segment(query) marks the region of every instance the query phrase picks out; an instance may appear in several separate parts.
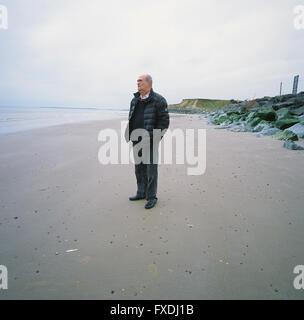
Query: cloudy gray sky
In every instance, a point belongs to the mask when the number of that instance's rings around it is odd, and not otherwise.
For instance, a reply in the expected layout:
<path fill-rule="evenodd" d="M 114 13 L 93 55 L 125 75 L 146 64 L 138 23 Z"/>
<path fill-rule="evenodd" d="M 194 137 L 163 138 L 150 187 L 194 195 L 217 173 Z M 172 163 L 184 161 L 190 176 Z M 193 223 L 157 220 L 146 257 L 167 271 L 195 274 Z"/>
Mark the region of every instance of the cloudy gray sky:
<path fill-rule="evenodd" d="M 303 50 L 304 30 L 294 29 L 294 6 L 304 4 L 304 0 L 255 0 L 209 0 L 201 1 L 191 0 L 115 1 L 89 0 L 0 0 L 0 4 L 7 6 L 9 17 L 8 30 L 0 30 L 0 105 L 51 106 L 91 106 L 127 108 L 136 88 L 136 79 L 139 74 L 150 73 L 154 80 L 154 90 L 164 95 L 169 103 L 178 103 L 184 98 L 250 99 L 261 96 L 278 94 L 280 81 L 283 81 L 283 91 L 288 94 L 292 88 L 293 75 L 300 74 L 299 91 L 304 90 L 304 59 Z"/>

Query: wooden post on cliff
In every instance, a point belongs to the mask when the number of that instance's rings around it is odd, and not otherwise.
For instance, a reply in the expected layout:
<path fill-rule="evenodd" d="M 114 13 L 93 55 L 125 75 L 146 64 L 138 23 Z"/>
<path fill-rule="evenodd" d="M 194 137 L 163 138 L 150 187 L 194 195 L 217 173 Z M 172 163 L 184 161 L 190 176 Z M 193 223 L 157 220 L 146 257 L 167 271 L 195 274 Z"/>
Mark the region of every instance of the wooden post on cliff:
<path fill-rule="evenodd" d="M 299 75 L 298 75 L 294 77 L 293 88 L 292 94 L 296 95 L 297 94 L 298 86 Z"/>

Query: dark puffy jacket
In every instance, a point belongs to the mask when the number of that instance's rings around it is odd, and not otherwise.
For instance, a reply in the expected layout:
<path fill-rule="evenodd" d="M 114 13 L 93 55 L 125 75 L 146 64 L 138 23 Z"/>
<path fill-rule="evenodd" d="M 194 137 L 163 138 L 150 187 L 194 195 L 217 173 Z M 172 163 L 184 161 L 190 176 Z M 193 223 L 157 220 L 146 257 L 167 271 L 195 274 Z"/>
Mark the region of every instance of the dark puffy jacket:
<path fill-rule="evenodd" d="M 170 120 L 169 118 L 168 107 L 166 99 L 162 96 L 151 89 L 149 96 L 146 100 L 144 100 L 145 105 L 144 110 L 144 128 L 148 131 L 151 138 L 153 137 L 153 129 L 159 129 L 164 130 L 168 129 Z M 125 138 L 128 143 L 130 140 L 130 126 L 129 126 L 131 118 L 132 118 L 135 107 L 140 97 L 140 93 L 136 92 L 130 104 L 130 108 L 128 120 L 129 120 L 125 133 Z"/>

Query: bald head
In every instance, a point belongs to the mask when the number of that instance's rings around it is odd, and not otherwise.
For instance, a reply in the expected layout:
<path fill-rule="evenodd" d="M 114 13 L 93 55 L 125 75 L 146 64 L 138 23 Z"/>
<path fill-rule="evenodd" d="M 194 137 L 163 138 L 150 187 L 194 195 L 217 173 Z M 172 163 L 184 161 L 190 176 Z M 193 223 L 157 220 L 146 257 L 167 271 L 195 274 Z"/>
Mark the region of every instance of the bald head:
<path fill-rule="evenodd" d="M 151 75 L 147 74 L 142 74 L 144 75 L 139 76 L 137 82 L 138 90 L 140 93 L 140 94 L 144 96 L 145 95 L 151 90 L 152 86 L 152 79 Z"/>

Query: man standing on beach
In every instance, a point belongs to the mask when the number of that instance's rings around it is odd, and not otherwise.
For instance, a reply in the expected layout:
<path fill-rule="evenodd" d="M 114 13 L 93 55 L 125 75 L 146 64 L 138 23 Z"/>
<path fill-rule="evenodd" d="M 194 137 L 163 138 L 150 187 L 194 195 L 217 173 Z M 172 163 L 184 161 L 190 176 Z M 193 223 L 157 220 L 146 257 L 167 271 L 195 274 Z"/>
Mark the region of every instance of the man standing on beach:
<path fill-rule="evenodd" d="M 129 198 L 132 201 L 143 199 L 148 200 L 144 207 L 147 209 L 154 207 L 158 199 L 156 196 L 157 190 L 158 166 L 158 155 L 158 147 L 161 139 L 169 126 L 169 117 L 167 101 L 163 96 L 153 91 L 152 84 L 152 76 L 145 74 L 139 77 L 137 81 L 138 92 L 134 93 L 134 97 L 130 103 L 129 122 L 125 134 L 126 142 L 132 141 L 134 154 L 135 166 L 135 172 L 137 183 L 137 191 L 136 195 Z M 146 138 L 139 136 L 139 140 L 132 137 L 132 132 L 137 129 L 145 129 L 148 134 L 148 148 L 142 148 L 138 151 L 135 145 Z M 145 158 L 145 153 L 150 155 L 150 161 L 137 162 L 138 156 Z M 157 135 L 152 129 L 160 129 L 161 135 Z"/>

